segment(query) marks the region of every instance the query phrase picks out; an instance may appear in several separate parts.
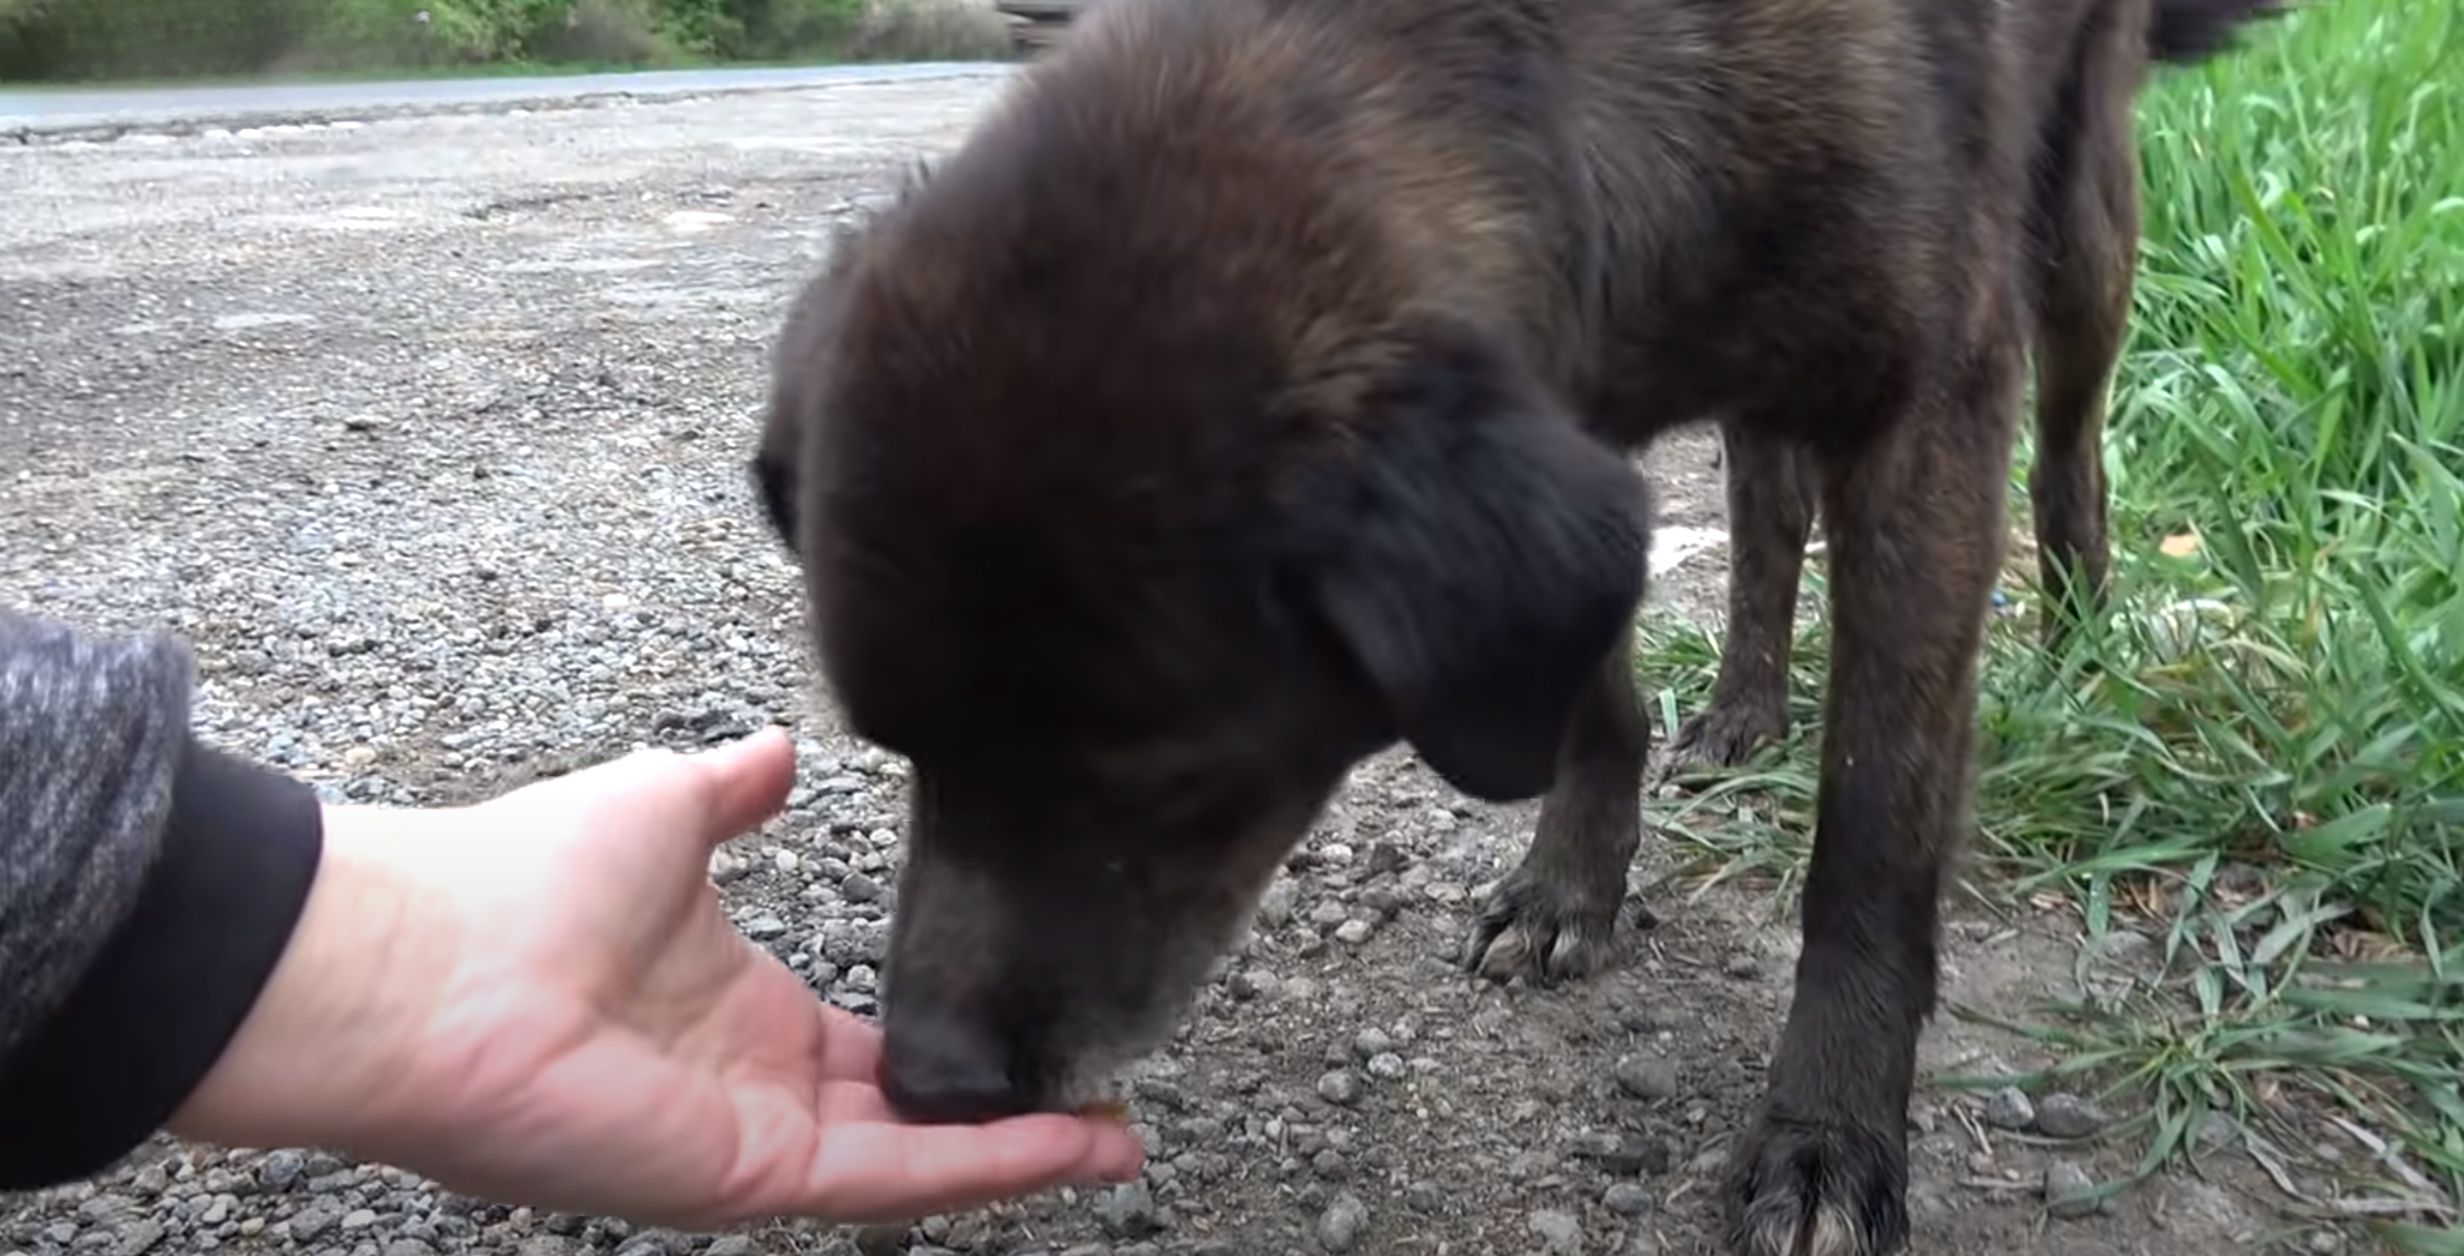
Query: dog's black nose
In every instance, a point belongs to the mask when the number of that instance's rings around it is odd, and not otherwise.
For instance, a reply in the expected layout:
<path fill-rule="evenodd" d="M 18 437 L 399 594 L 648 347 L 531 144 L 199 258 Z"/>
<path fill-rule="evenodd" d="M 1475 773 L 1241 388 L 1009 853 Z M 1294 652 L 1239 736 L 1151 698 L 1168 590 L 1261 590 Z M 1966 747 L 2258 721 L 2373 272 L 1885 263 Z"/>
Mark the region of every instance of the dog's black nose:
<path fill-rule="evenodd" d="M 891 1017 L 886 1030 L 881 1080 L 886 1098 L 901 1115 L 914 1122 L 973 1123 L 1030 1112 L 1034 1101 L 1016 1079 L 1007 1043 L 989 1029 L 952 1016 Z"/>

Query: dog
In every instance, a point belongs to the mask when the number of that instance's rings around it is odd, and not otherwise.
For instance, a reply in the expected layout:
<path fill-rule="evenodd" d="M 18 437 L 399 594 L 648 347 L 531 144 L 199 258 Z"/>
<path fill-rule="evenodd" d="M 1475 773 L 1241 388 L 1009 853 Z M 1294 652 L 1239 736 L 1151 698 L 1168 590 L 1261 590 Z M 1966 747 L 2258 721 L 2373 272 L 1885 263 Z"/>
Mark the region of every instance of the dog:
<path fill-rule="evenodd" d="M 1878 1256 L 1905 1241 L 1905 1118 L 1919 1030 L 1935 1004 L 1938 897 L 1969 805 L 1977 655 L 2001 551 L 2005 479 L 2031 350 L 2043 385 L 2033 499 L 2050 573 L 2102 580 L 2102 401 L 2127 316 L 2138 215 L 2131 106 L 2152 66 L 2214 56 L 2272 0 L 1104 0 L 938 167 L 844 240 L 786 317 L 750 471 L 772 523 L 803 569 L 819 668 L 854 732 L 911 761 L 911 812 L 886 974 L 884 1088 L 902 1113 L 932 1121 L 1073 1108 L 1167 1033 L 1276 870 L 1356 762 L 1401 741 L 1456 789 L 1485 800 L 1543 798 L 1532 845 L 1468 927 L 1465 964 L 1494 978 L 1578 979 L 1607 961 L 1634 851 L 1649 733 L 1631 677 L 1632 622 L 1645 589 L 1650 507 L 1633 455 L 1681 424 L 1723 424 L 1737 535 L 1732 683 L 1707 718 L 1723 727 L 1760 718 L 1815 504 L 1829 537 L 1834 625 L 1819 799 L 1792 1007 L 1723 1186 L 1728 1248 L 1739 1256 Z"/>

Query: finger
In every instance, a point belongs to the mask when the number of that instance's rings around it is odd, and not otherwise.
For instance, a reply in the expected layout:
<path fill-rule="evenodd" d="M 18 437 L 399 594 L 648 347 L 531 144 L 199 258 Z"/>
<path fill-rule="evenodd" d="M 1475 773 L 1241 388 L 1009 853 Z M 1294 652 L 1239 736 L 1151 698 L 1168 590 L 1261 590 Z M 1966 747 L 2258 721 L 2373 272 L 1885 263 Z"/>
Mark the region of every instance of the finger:
<path fill-rule="evenodd" d="M 882 1054 L 882 1033 L 876 1026 L 836 1007 L 822 1003 L 816 1012 L 822 1023 L 817 1047 L 819 1075 L 824 1082 L 854 1082 L 870 1086 L 877 1083 Z"/>
<path fill-rule="evenodd" d="M 842 1125 L 825 1133 L 802 1208 L 823 1217 L 890 1222 L 975 1208 L 1064 1184 L 1128 1181 L 1143 1167 L 1144 1148 L 1126 1129 L 1108 1122 L 1040 1114 L 981 1126 Z"/>
<path fill-rule="evenodd" d="M 751 829 L 782 810 L 792 785 L 795 771 L 794 745 L 784 729 L 772 726 L 726 746 L 679 759 L 677 763 L 690 774 L 701 814 L 698 832 L 703 841 L 713 846 Z"/>

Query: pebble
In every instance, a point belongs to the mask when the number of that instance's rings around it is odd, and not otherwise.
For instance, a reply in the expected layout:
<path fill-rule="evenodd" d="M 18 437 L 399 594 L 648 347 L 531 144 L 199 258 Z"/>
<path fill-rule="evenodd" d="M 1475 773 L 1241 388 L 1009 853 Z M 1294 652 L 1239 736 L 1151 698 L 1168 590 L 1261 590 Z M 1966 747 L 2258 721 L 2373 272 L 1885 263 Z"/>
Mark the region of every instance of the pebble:
<path fill-rule="evenodd" d="M 1338 1106 L 1348 1107 L 1356 1103 L 1361 1095 L 1361 1085 L 1357 1076 L 1347 1070 L 1336 1070 L 1324 1074 L 1317 1083 L 1317 1092 L 1325 1101 Z"/>
<path fill-rule="evenodd" d="M 1349 1192 L 1337 1194 L 1322 1213 L 1317 1226 L 1317 1236 L 1322 1247 L 1329 1253 L 1349 1253 L 1357 1248 L 1369 1224 L 1369 1211 L 1361 1200 Z"/>
<path fill-rule="evenodd" d="M 1339 942 L 1355 947 L 1365 944 L 1372 936 L 1374 929 L 1371 923 L 1364 919 L 1349 919 L 1335 929 L 1334 935 Z"/>
<path fill-rule="evenodd" d="M 1393 1051 L 1395 1045 L 1391 1036 L 1383 1030 L 1372 1027 L 1363 1030 L 1356 1036 L 1353 1051 L 1356 1057 L 1365 1061 Z"/>
<path fill-rule="evenodd" d="M 852 872 L 840 882 L 841 895 L 849 902 L 862 904 L 878 902 L 884 893 L 881 884 L 861 872 Z"/>
<path fill-rule="evenodd" d="M 1115 1187 L 1105 1195 L 1098 1209 L 1098 1219 L 1105 1231 L 1116 1238 L 1137 1239 L 1161 1232 L 1168 1227 L 1159 1209 L 1151 1187 L 1143 1180 Z"/>
<path fill-rule="evenodd" d="M 2052 1137 L 2070 1139 L 2086 1138 L 2102 1130 L 2107 1123 L 2107 1118 L 2095 1104 L 2078 1096 L 2066 1093 L 2054 1093 L 2046 1096 L 2037 1106 L 2035 1123 L 2038 1131 Z"/>
<path fill-rule="evenodd" d="M 342 1210 L 322 1201 L 312 1201 L 300 1209 L 288 1222 L 292 1237 L 302 1242 L 312 1242 L 332 1228 L 342 1218 Z"/>
<path fill-rule="evenodd" d="M 1611 1212 L 1627 1217 L 1638 1216 L 1648 1211 L 1652 1205 L 1649 1192 L 1639 1184 L 1631 1182 L 1617 1182 L 1610 1185 L 1603 1193 L 1601 1203 Z"/>
<path fill-rule="evenodd" d="M 1296 908 L 1298 885 L 1289 879 L 1279 878 L 1267 887 L 1256 910 L 1257 918 L 1270 928 L 1281 929 L 1292 921 Z"/>
<path fill-rule="evenodd" d="M 1244 1000 L 1272 999 L 1281 990 L 1281 983 L 1271 971 L 1253 968 L 1236 973 L 1231 980 L 1231 989 L 1235 997 Z"/>
<path fill-rule="evenodd" d="M 1579 1220 L 1573 1214 L 1558 1210 L 1543 1209 L 1532 1212 L 1527 1220 L 1528 1230 L 1542 1240 L 1545 1250 L 1553 1256 L 1574 1256 L 1581 1251 L 1582 1233 Z"/>
<path fill-rule="evenodd" d="M 1414 1210 L 1425 1213 L 1441 1213 L 1444 1209 L 1446 1197 L 1442 1188 L 1434 1181 L 1421 1180 L 1411 1183 L 1405 1190 L 1405 1202 Z"/>
<path fill-rule="evenodd" d="M 1399 1080 L 1408 1074 L 1409 1068 L 1400 1055 L 1392 1052 L 1386 1052 L 1372 1057 L 1364 1067 L 1371 1077 L 1381 1081 L 1392 1081 Z"/>
<path fill-rule="evenodd" d="M 287 1149 L 270 1152 L 257 1165 L 257 1179 L 266 1189 L 278 1192 L 288 1190 L 302 1178 L 305 1168 L 303 1156 L 299 1152 Z"/>
<path fill-rule="evenodd" d="M 2044 1171 L 2042 1189 L 2048 1212 L 2056 1218 L 2074 1219 L 2093 1215 L 2101 1209 L 2102 1201 L 2094 1197 L 2094 1183 L 2085 1170 L 2073 1162 L 2057 1159 L 2048 1162 Z"/>
<path fill-rule="evenodd" d="M 2014 1086 L 2001 1088 L 1990 1095 L 1985 1106 L 1984 1117 L 1985 1123 L 2000 1130 L 2017 1131 L 2028 1129 L 2037 1119 L 2036 1106 L 2025 1092 Z"/>
<path fill-rule="evenodd" d="M 1672 1060 L 1656 1055 L 1629 1055 L 1618 1060 L 1613 1070 L 1614 1079 L 1620 1088 L 1633 1097 L 1651 1101 L 1659 1101 L 1675 1097 L 1679 1090 L 1678 1068 Z"/>
<path fill-rule="evenodd" d="M 763 913 L 743 925 L 743 932 L 751 939 L 757 941 L 768 941 L 784 935 L 788 930 L 788 926 L 779 916 L 769 913 Z"/>
<path fill-rule="evenodd" d="M 1724 963 L 1723 972 L 1727 977 L 1737 980 L 1747 980 L 1759 977 L 1761 970 L 1760 961 L 1750 953 L 1738 952 L 1729 956 Z"/>
<path fill-rule="evenodd" d="M 113 1256 L 143 1256 L 161 1242 L 166 1232 L 165 1227 L 157 1221 L 145 1220 L 132 1223 L 121 1231 L 118 1240 L 112 1248 Z"/>

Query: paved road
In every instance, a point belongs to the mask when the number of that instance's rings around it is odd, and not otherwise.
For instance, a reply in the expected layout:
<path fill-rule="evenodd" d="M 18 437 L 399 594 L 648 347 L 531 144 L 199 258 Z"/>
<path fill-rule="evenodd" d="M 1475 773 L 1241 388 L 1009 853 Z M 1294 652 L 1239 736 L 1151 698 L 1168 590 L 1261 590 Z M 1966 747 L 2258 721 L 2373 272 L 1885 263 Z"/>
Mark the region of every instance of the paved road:
<path fill-rule="evenodd" d="M 375 113 L 450 110 L 619 95 L 643 98 L 980 77 L 1006 71 L 1000 63 L 915 63 L 911 64 L 690 70 L 527 77 L 169 87 L 144 89 L 86 89 L 0 91 L 0 133 L 33 134 L 278 119 L 353 117 Z"/>

